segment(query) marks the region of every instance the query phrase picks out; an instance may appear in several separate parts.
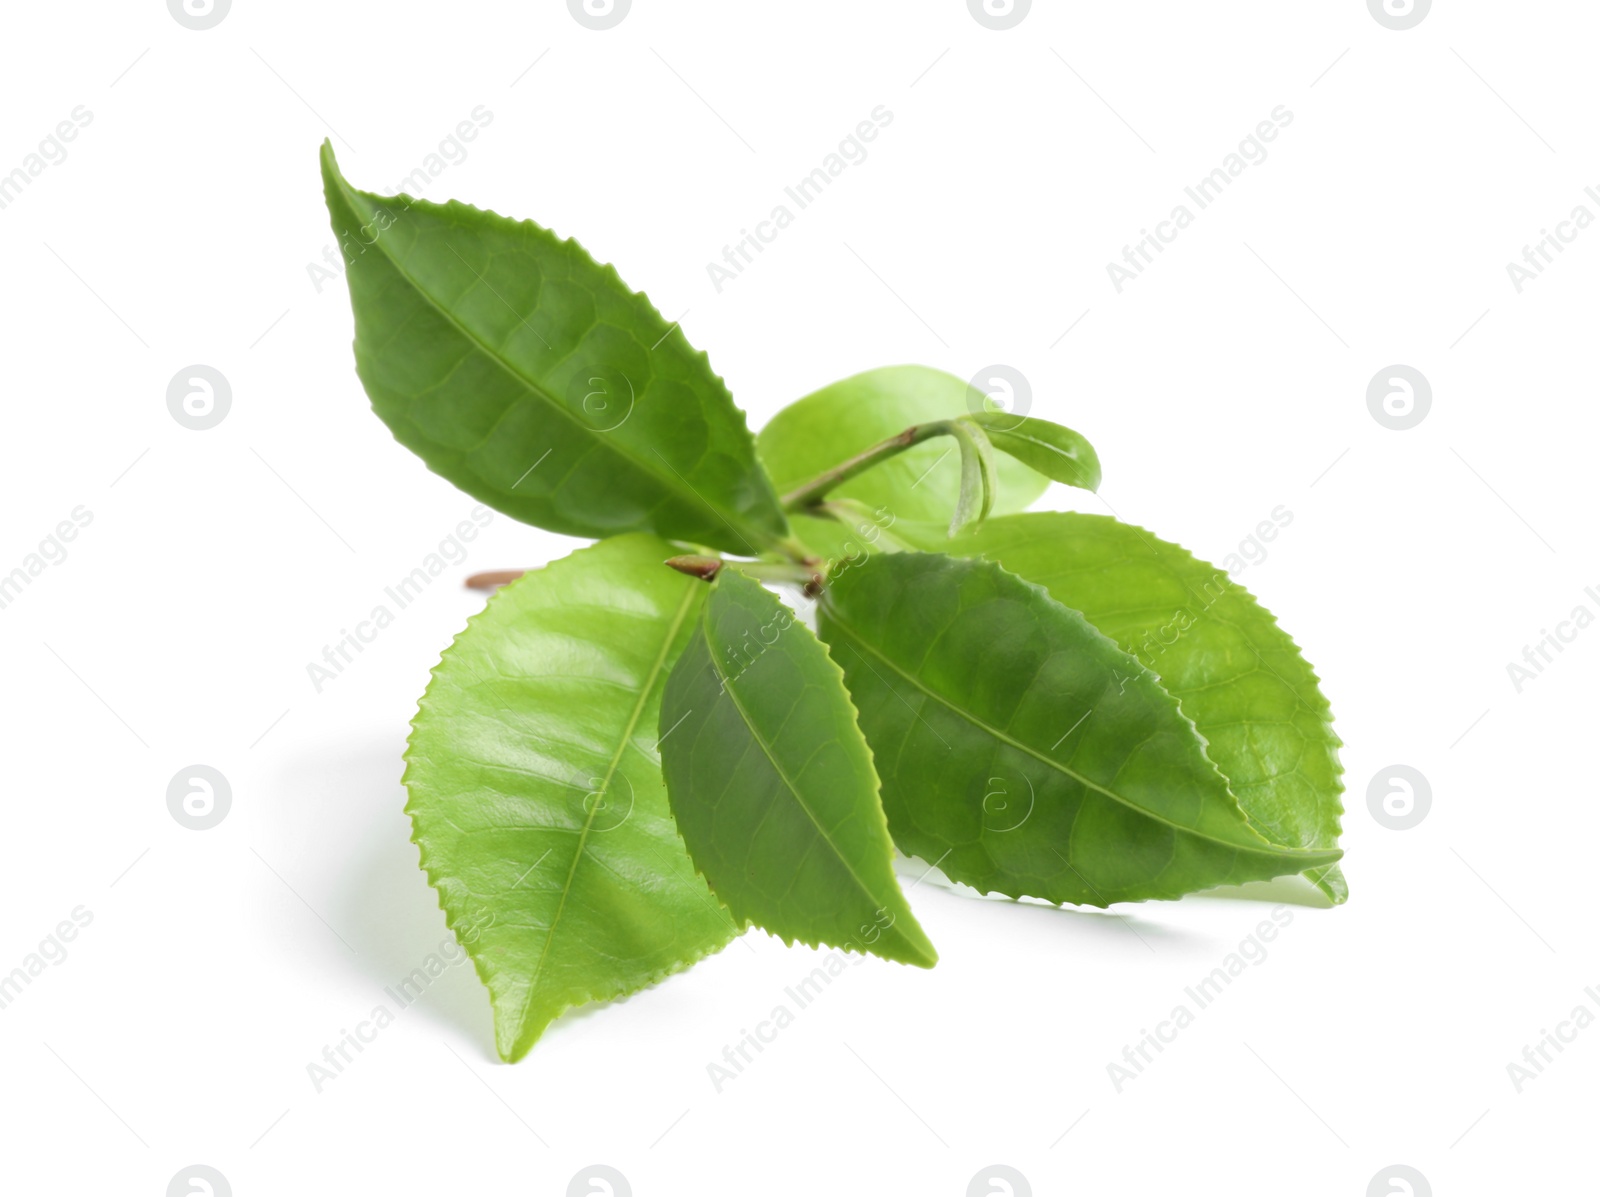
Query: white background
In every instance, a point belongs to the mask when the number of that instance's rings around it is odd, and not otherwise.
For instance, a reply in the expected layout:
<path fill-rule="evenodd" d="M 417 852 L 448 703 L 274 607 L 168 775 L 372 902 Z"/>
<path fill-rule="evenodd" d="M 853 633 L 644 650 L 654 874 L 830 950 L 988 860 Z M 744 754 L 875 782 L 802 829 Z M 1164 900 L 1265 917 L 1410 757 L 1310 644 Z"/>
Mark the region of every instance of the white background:
<path fill-rule="evenodd" d="M 1015 29 L 989 31 L 958 0 L 770 5 L 642 0 L 616 29 L 589 31 L 561 3 L 381 4 L 241 0 L 215 29 L 186 30 L 159 1 L 8 5 L 0 86 L 0 172 L 16 167 L 79 104 L 93 121 L 0 215 L 8 404 L 0 458 L 0 573 L 10 572 L 79 505 L 94 519 L 0 616 L 8 776 L 0 973 L 17 966 L 80 905 L 94 920 L 0 1016 L 4 1192 L 160 1195 L 187 1164 L 218 1168 L 236 1194 L 563 1193 L 587 1164 L 619 1168 L 636 1194 L 983 1193 L 989 1164 L 1019 1169 L 1034 1193 L 1360 1194 L 1391 1163 L 1418 1168 L 1438 1194 L 1575 1191 L 1591 1185 L 1600 1030 L 1587 1030 L 1518 1094 L 1505 1067 L 1600 985 L 1593 931 L 1594 670 L 1600 630 L 1587 630 L 1518 694 L 1505 667 L 1600 584 L 1592 535 L 1597 231 L 1587 231 L 1519 295 L 1505 267 L 1600 184 L 1592 117 L 1597 14 L 1584 3 L 1442 2 L 1413 30 L 1385 29 L 1361 1 L 1036 5 Z M 402 816 L 400 748 L 430 667 L 481 599 L 458 585 L 471 570 L 540 564 L 576 544 L 502 518 L 340 678 L 315 693 L 305 667 L 445 537 L 473 504 L 391 440 L 354 377 L 347 294 L 307 272 L 330 242 L 315 152 L 331 136 L 355 185 L 388 191 L 480 104 L 494 120 L 427 192 L 539 220 L 612 262 L 705 349 L 757 426 L 790 399 L 864 367 L 917 360 L 966 376 L 996 361 L 1024 371 L 1039 414 L 1083 430 L 1101 452 L 1109 507 L 1218 561 L 1282 504 L 1294 521 L 1240 579 L 1278 614 L 1319 670 L 1346 742 L 1348 906 L 1298 906 L 1272 950 L 1119 1094 L 1106 1069 L 1270 912 L 1270 904 L 1211 896 L 1096 913 L 977 900 L 927 882 L 910 899 L 943 958 L 932 974 L 871 960 L 852 968 L 719 1095 L 706 1068 L 816 963 L 756 931 L 688 974 L 619 1005 L 564 1017 L 517 1067 L 495 1059 L 487 995 L 466 966 L 452 971 L 319 1094 L 305 1068 L 448 935 Z M 856 164 L 719 295 L 705 268 L 879 104 L 894 120 Z M 1294 115 L 1269 150 L 1119 295 L 1105 268 L 1281 104 Z M 223 771 L 234 805 L 215 830 L 185 830 L 166 811 L 167 781 L 195 762 Z M 1398 362 L 1430 379 L 1434 406 L 1416 429 L 1389 431 L 1367 411 L 1368 380 Z M 1434 805 L 1415 830 L 1388 831 L 1367 811 L 1367 784 L 1395 762 L 1427 776 Z M 182 428 L 166 410 L 168 380 L 198 362 L 227 376 L 233 407 L 211 431 Z"/>

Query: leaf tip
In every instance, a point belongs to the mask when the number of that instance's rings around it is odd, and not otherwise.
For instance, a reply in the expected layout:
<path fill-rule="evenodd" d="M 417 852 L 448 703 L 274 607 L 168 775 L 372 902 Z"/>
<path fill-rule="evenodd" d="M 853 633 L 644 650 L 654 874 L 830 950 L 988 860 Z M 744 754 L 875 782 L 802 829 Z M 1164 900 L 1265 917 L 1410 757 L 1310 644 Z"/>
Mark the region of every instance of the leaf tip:
<path fill-rule="evenodd" d="M 1083 467 L 1084 473 L 1081 488 L 1097 494 L 1102 481 L 1102 470 L 1098 455 L 1093 448 L 1085 443 L 1085 451 L 1083 455 Z"/>
<path fill-rule="evenodd" d="M 325 179 L 332 177 L 339 177 L 340 173 L 335 154 L 330 139 L 325 138 L 319 148 L 319 162 Z"/>
<path fill-rule="evenodd" d="M 923 969 L 933 969 L 939 961 L 939 955 L 926 933 L 909 909 L 902 896 L 901 909 L 890 925 L 890 933 L 873 945 L 865 945 L 864 950 L 885 959 Z"/>

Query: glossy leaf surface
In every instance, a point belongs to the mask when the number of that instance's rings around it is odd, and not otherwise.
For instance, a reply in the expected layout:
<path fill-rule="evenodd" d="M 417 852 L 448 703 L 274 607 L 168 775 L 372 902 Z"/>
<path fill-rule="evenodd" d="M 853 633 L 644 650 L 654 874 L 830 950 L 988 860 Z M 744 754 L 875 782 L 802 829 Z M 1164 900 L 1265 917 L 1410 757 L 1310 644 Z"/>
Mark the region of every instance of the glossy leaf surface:
<path fill-rule="evenodd" d="M 882 776 L 884 806 L 897 844 L 979 890 L 1099 906 L 1120 901 L 1174 897 L 1199 889 L 1297 872 L 1338 859 L 1339 852 L 1302 852 L 1273 846 L 1251 829 L 1191 723 L 1149 670 L 1044 591 L 991 563 L 915 552 L 873 556 L 832 579 L 818 619 L 821 633 L 840 663 Z"/>
<path fill-rule="evenodd" d="M 326 143 L 321 157 L 327 204 L 344 255 L 355 318 L 357 369 L 378 416 L 433 470 L 492 507 L 531 524 L 582 537 L 644 531 L 750 554 L 786 534 L 786 522 L 761 466 L 743 416 L 706 359 L 643 296 L 628 289 L 612 267 L 597 264 L 582 247 L 528 221 L 515 221 L 464 204 L 381 197 L 354 189 L 344 180 Z"/>
<path fill-rule="evenodd" d="M 848 948 L 927 968 L 937 956 L 904 900 L 891 865 L 892 847 L 878 795 L 878 781 L 839 670 L 820 643 L 774 595 L 730 567 L 719 574 L 693 637 L 669 680 L 661 711 L 661 750 L 672 809 L 695 865 L 737 919 L 753 922 L 787 941 Z"/>
<path fill-rule="evenodd" d="M 1330 707 L 1309 664 L 1273 616 L 1223 571 L 1140 528 L 1104 516 L 1063 513 L 1032 513 L 997 519 L 948 543 L 950 552 L 982 556 L 1043 587 L 1155 672 L 1208 742 L 1207 753 L 1225 775 L 1242 809 L 1266 838 L 1293 848 L 1332 848 L 1340 836 L 1342 773 Z M 1344 901 L 1348 889 L 1337 865 L 1307 874 L 1335 902 Z"/>
<path fill-rule="evenodd" d="M 913 426 L 970 414 L 983 397 L 966 382 L 945 372 L 921 366 L 896 366 L 867 371 L 824 387 L 779 411 L 758 434 L 758 449 L 779 493 L 786 494 L 854 455 Z M 950 520 L 961 477 L 960 453 L 954 439 L 940 436 L 910 448 L 834 489 L 833 497 L 856 499 L 874 508 L 884 507 L 898 518 L 946 524 Z M 1013 458 L 1003 457 L 997 463 L 996 514 L 1021 511 L 1044 491 L 1048 480 Z"/>
<path fill-rule="evenodd" d="M 636 535 L 609 540 L 534 571 L 500 590 L 445 653 L 419 706 L 409 745 L 405 778 L 416 843 L 451 927 L 473 958 L 493 1004 L 497 1047 L 504 1059 L 520 1059 L 555 1017 L 569 1007 L 635 992 L 721 948 L 737 934 L 735 924 L 695 873 L 669 812 L 654 739 L 665 678 L 697 622 L 706 586 L 662 566 L 673 547 L 653 537 Z"/>

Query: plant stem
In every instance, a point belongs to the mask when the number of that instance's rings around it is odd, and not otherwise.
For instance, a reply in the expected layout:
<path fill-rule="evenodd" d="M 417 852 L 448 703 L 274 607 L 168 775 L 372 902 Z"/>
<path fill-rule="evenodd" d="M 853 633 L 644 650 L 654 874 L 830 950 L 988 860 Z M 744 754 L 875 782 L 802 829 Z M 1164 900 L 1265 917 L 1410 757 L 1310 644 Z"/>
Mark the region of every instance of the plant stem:
<path fill-rule="evenodd" d="M 715 579 L 724 567 L 731 567 L 758 581 L 786 583 L 802 587 L 807 594 L 813 597 L 819 594 L 826 578 L 819 559 L 811 558 L 810 562 L 725 560 L 717 557 L 697 555 L 683 555 L 668 559 L 665 564 L 681 573 L 709 582 Z"/>
<path fill-rule="evenodd" d="M 782 557 L 798 565 L 809 566 L 817 565 L 821 559 L 816 555 L 796 537 L 792 535 L 774 543 L 769 551 L 772 555 Z"/>
<path fill-rule="evenodd" d="M 483 572 L 469 576 L 463 584 L 468 588 L 480 590 L 493 590 L 519 579 L 526 571 L 518 569 L 509 569 Z"/>
<path fill-rule="evenodd" d="M 955 421 L 941 420 L 910 427 L 898 434 L 848 459 L 783 497 L 782 502 L 786 512 L 802 511 L 820 502 L 831 490 L 861 473 L 921 442 L 936 436 L 954 434 Z"/>
<path fill-rule="evenodd" d="M 813 597 L 819 593 L 826 579 L 820 560 L 813 558 L 814 565 L 784 562 L 769 562 L 731 561 L 726 564 L 759 581 L 786 583 L 799 586 Z"/>

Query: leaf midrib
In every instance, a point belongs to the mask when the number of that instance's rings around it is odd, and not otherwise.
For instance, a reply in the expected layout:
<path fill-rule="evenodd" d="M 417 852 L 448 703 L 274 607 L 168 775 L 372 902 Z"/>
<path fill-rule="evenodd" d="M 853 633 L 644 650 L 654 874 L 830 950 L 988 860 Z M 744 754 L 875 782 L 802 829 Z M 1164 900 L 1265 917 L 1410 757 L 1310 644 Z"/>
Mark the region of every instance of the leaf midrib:
<path fill-rule="evenodd" d="M 619 739 L 617 748 L 609 763 L 598 793 L 606 793 L 658 680 L 665 667 L 665 662 L 696 596 L 695 583 L 687 589 L 663 641 L 661 649 L 647 674 L 634 707 Z M 535 995 L 543 966 L 572 888 L 577 867 L 584 854 L 587 839 L 601 804 L 597 800 L 585 817 L 556 909 L 548 930 L 543 948 L 531 974 L 526 997 L 516 1023 L 519 1037 Z"/>
<path fill-rule="evenodd" d="M 1002 439 L 1009 437 L 1046 451 L 1076 464 L 1083 464 L 1076 451 L 1069 452 L 1052 442 L 1044 440 L 1035 434 L 1013 430 L 989 430 L 991 435 L 999 435 Z"/>
<path fill-rule="evenodd" d="M 1263 838 L 1259 846 L 1235 843 L 1175 822 L 1132 801 L 1102 786 L 1060 762 L 1043 754 L 983 721 L 974 714 L 955 704 L 927 686 L 917 677 L 877 650 L 857 631 L 830 609 L 827 617 L 855 641 L 858 646 L 875 657 L 908 682 L 917 690 L 954 713 L 979 730 L 1031 757 L 1084 786 L 1151 820 L 1196 837 L 1236 851 L 1253 851 L 1282 856 L 1299 855 L 1295 849 L 1286 851 Z M 1249 828 L 1248 822 L 1241 822 L 1241 826 Z"/>
<path fill-rule="evenodd" d="M 1069 452 L 1057 444 L 1025 432 L 1003 432 L 999 438 L 1011 437 L 1046 453 L 1051 453 L 1065 461 L 1069 461 L 1076 466 L 1081 466 L 1085 463 L 1075 450 Z"/>
<path fill-rule="evenodd" d="M 541 385 L 504 358 L 464 324 L 410 273 L 394 255 L 380 233 L 375 243 L 396 272 L 452 327 L 504 372 L 540 399 L 546 407 L 558 413 L 574 426 L 655 480 L 666 489 L 682 498 L 684 494 L 726 523 L 750 544 L 761 544 L 761 538 L 744 525 L 740 513 L 726 511 L 702 495 L 681 476 L 676 476 L 684 485 L 682 490 L 673 486 L 671 480 L 647 463 L 648 458 L 625 451 L 622 441 L 605 441 Z M 373 206 L 365 204 L 358 210 L 356 199 L 365 195 L 350 186 L 336 167 L 333 173 L 352 213 L 359 215 L 363 209 L 372 216 Z"/>

